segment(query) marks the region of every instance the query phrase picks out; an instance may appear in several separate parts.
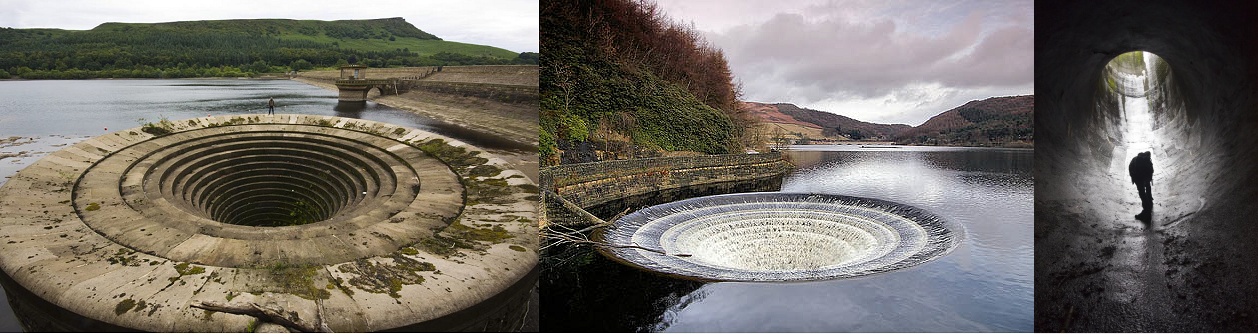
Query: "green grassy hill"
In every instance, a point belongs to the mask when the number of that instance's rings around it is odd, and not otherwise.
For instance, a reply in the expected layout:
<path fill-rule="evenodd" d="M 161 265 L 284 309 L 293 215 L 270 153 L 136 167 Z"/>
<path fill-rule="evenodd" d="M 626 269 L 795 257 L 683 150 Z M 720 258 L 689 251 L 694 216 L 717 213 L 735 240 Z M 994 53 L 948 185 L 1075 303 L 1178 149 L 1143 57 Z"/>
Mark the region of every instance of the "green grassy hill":
<path fill-rule="evenodd" d="M 26 78 L 141 77 L 239 76 L 259 73 L 333 66 L 355 60 L 359 63 L 374 67 L 451 65 L 512 64 L 536 63 L 536 53 L 517 53 L 496 47 L 447 41 L 419 29 L 399 17 L 386 19 L 329 21 L 274 19 L 225 20 L 157 23 L 104 23 L 90 30 L 28 29 L 0 28 L 0 78 L 15 75 Z"/>
<path fill-rule="evenodd" d="M 212 32 L 228 35 L 239 34 L 277 38 L 281 40 L 305 41 L 334 46 L 344 49 L 380 52 L 407 49 L 421 56 L 425 56 L 445 52 L 476 56 L 484 56 L 508 59 L 516 58 L 517 53 L 496 47 L 447 41 L 419 29 L 400 18 L 386 19 L 322 21 L 316 20 L 266 19 L 195 21 L 147 24 L 139 23 L 105 23 L 91 30 L 95 32 L 128 32 L 136 29 L 178 33 L 199 33 Z"/>

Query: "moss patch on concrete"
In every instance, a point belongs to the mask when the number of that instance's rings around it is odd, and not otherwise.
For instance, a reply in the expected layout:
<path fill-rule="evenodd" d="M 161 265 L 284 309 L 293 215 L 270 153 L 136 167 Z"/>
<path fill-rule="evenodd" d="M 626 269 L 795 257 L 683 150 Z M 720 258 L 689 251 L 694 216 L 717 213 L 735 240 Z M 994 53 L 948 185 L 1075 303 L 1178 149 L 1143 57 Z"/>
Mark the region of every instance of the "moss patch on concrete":
<path fill-rule="evenodd" d="M 459 255 L 458 248 L 468 249 L 474 249 L 474 245 L 465 241 L 442 236 L 437 233 L 432 236 L 422 240 L 414 246 L 428 253 L 445 257 Z"/>
<path fill-rule="evenodd" d="M 510 204 L 516 201 L 511 195 L 522 192 L 538 192 L 535 184 L 522 187 L 510 185 L 506 178 L 495 178 L 503 172 L 500 167 L 488 164 L 488 160 L 478 156 L 479 152 L 453 146 L 441 139 L 431 140 L 413 143 L 415 147 L 443 161 L 460 176 L 460 181 L 466 190 L 464 200 L 465 210 L 475 210 L 474 206 L 481 204 Z M 435 230 L 433 235 L 418 242 L 413 247 L 431 254 L 445 257 L 464 256 L 460 249 L 484 251 L 488 248 L 488 244 L 496 244 L 514 236 L 500 225 L 486 224 L 475 226 L 466 225 L 460 222 L 461 216 L 446 220 L 451 224 Z"/>
<path fill-rule="evenodd" d="M 468 151 L 461 147 L 456 147 L 448 144 L 442 139 L 433 139 L 413 145 L 417 148 L 441 160 L 457 170 L 463 170 L 470 166 L 481 165 L 489 161 L 488 160 L 478 156 L 479 151 Z"/>
<path fill-rule="evenodd" d="M 313 125 L 325 127 L 331 127 L 335 125 L 335 123 L 325 119 L 319 119 L 317 120 L 308 120 L 307 123 Z"/>
<path fill-rule="evenodd" d="M 418 273 L 424 271 L 436 271 L 435 265 L 410 258 L 399 253 L 395 253 L 391 258 L 391 263 L 369 261 L 362 258 L 354 262 L 340 265 L 337 269 L 345 273 L 355 275 L 347 282 L 360 289 L 373 293 L 385 293 L 394 298 L 401 298 L 400 292 L 404 285 L 422 284 L 426 279 Z"/>
<path fill-rule="evenodd" d="M 248 124 L 252 124 L 261 122 L 260 116 L 256 117 L 251 117 L 245 118 L 237 116 L 230 119 L 221 123 L 217 122 L 208 124 L 204 127 L 209 128 L 224 126 L 237 125 Z"/>
<path fill-rule="evenodd" d="M 320 266 L 295 266 L 282 263 L 277 263 L 267 268 L 272 280 L 278 283 L 283 292 L 295 295 L 305 299 L 313 300 L 330 298 L 331 294 L 328 290 L 324 289 L 316 284 L 315 280 Z"/>
<path fill-rule="evenodd" d="M 473 177 L 490 177 L 495 176 L 501 173 L 502 169 L 492 165 L 480 165 L 470 169 L 468 174 Z"/>
<path fill-rule="evenodd" d="M 200 266 L 191 265 L 190 263 L 183 262 L 175 264 L 174 268 L 178 275 L 173 277 L 168 278 L 169 283 L 168 287 L 178 283 L 182 285 L 187 283 L 181 279 L 185 276 L 202 274 L 205 273 L 205 268 Z"/>
<path fill-rule="evenodd" d="M 506 204 L 514 201 L 507 196 L 515 193 L 514 187 L 509 186 L 506 180 L 500 179 L 485 179 L 480 181 L 468 180 L 464 182 L 467 192 L 467 201 L 466 205 L 470 206 L 482 203 L 501 204 Z"/>
<path fill-rule="evenodd" d="M 483 241 L 491 243 L 498 243 L 513 236 L 502 227 L 498 225 L 491 225 L 491 227 L 473 227 L 464 225 L 457 221 L 447 227 L 445 231 L 454 237 L 468 240 Z"/>
<path fill-rule="evenodd" d="M 205 272 L 204 267 L 199 266 L 195 266 L 185 262 L 174 265 L 176 270 L 180 276 L 195 275 L 200 274 Z"/>
<path fill-rule="evenodd" d="M 463 256 L 459 249 L 483 251 L 487 249 L 488 245 L 500 243 L 513 237 L 512 233 L 499 225 L 489 224 L 482 224 L 478 227 L 466 225 L 457 220 L 449 225 L 436 231 L 431 237 L 425 238 L 413 246 L 428 253 L 445 257 L 458 256 Z"/>
<path fill-rule="evenodd" d="M 354 296 L 354 291 L 346 286 L 344 280 L 340 278 L 334 278 L 332 283 L 331 283 L 334 287 L 338 289 L 348 296 Z"/>
<path fill-rule="evenodd" d="M 136 306 L 136 302 L 132 299 L 128 298 L 118 303 L 115 308 L 115 314 L 120 315 L 125 313 L 129 311 L 135 306 Z"/>
<path fill-rule="evenodd" d="M 125 248 L 121 248 L 113 255 L 106 260 L 111 264 L 119 264 L 125 266 L 139 267 L 144 261 L 138 259 L 135 251 Z"/>

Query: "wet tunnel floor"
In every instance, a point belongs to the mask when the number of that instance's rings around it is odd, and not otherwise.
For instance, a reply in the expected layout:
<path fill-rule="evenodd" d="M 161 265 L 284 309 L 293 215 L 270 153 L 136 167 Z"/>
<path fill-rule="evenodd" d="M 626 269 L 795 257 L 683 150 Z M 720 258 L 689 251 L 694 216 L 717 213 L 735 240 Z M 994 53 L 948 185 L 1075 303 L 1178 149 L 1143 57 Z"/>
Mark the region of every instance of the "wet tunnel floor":
<path fill-rule="evenodd" d="M 1242 196 L 1225 198 L 1207 207 L 1202 196 L 1167 185 L 1181 183 L 1156 181 L 1190 176 L 1156 174 L 1153 189 L 1155 205 L 1152 226 L 1134 219 L 1141 207 L 1135 187 L 1127 176 L 1112 169 L 1106 173 L 1094 173 L 1069 179 L 1077 193 L 1071 196 L 1036 196 L 1036 331 L 1095 331 L 1110 332 L 1221 331 L 1254 329 L 1258 322 L 1255 305 L 1248 297 L 1254 292 L 1253 265 L 1258 258 L 1253 251 L 1253 237 L 1258 235 L 1248 218 L 1258 214 Z"/>

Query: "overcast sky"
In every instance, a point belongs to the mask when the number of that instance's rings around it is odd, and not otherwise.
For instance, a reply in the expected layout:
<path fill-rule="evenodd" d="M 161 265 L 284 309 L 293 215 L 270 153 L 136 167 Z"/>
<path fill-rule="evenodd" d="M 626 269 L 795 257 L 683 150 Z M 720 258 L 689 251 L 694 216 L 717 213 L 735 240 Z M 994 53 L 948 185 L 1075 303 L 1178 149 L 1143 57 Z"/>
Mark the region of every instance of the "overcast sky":
<path fill-rule="evenodd" d="M 876 123 L 903 123 L 916 126 L 939 113 L 970 101 L 995 96 L 1033 94 L 1033 1 L 936 1 L 718 0 L 657 0 L 660 8 L 676 21 L 692 25 L 725 53 L 736 79 L 743 84 L 743 100 L 758 102 L 785 102 Z"/>
<path fill-rule="evenodd" d="M 55 28 L 77 30 L 86 30 L 106 22 L 148 23 L 199 20 L 269 18 L 335 20 L 401 17 L 418 28 L 445 40 L 494 46 L 517 52 L 537 52 L 539 48 L 539 8 L 537 0 L 479 0 L 349 1 L 303 0 L 299 1 L 243 0 L 188 1 L 170 0 L 134 0 L 112 1 L 86 0 L 0 0 L 0 27 L 25 28 Z"/>

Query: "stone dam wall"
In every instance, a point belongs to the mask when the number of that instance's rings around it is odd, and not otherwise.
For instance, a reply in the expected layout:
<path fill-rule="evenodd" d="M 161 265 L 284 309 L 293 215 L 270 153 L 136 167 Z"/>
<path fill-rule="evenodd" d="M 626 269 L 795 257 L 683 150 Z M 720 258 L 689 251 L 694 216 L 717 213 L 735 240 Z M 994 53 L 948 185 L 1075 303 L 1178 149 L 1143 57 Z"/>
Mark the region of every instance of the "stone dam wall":
<path fill-rule="evenodd" d="M 367 68 L 364 76 L 369 79 L 402 78 L 416 79 L 410 89 L 443 94 L 478 97 L 506 103 L 536 104 L 538 100 L 539 73 L 536 65 L 491 65 L 489 66 L 443 66 L 438 71 L 437 67 Z M 299 72 L 295 77 L 331 84 L 340 77 L 340 71 L 336 70 Z"/>
<path fill-rule="evenodd" d="M 777 152 L 760 154 L 742 154 L 636 159 L 564 165 L 542 168 L 540 185 L 546 194 L 543 198 L 546 218 L 543 223 L 576 226 L 599 224 L 595 219 L 608 219 L 625 210 L 690 197 L 726 193 L 756 191 L 775 191 L 780 189 L 782 178 L 794 167 Z"/>
<path fill-rule="evenodd" d="M 447 82 L 538 87 L 538 66 L 532 65 L 487 65 L 485 66 L 443 66 L 441 70 L 428 76 L 424 80 Z M 366 78 L 385 78 L 396 77 L 400 78 L 419 77 L 433 71 L 436 67 L 427 66 L 423 67 L 381 68 L 366 68 Z M 300 71 L 296 76 L 319 80 L 334 80 L 339 79 L 340 74 L 339 70 Z"/>

